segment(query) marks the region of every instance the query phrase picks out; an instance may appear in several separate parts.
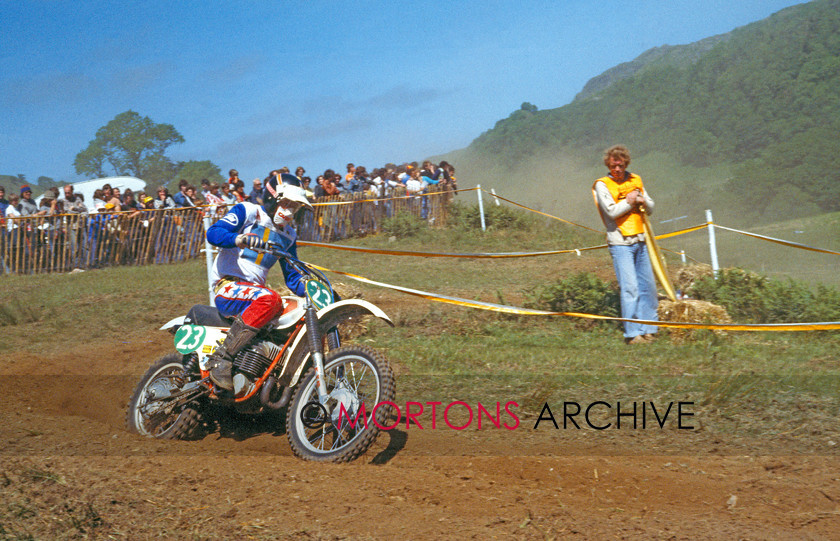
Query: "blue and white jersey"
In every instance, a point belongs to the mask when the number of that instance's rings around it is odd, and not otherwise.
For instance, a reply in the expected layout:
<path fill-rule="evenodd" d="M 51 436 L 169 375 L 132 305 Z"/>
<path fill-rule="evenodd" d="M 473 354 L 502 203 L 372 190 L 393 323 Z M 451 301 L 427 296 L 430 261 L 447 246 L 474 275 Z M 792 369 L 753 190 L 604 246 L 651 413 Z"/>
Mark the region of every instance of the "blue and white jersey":
<path fill-rule="evenodd" d="M 241 202 L 232 207 L 225 216 L 212 225 L 207 232 L 207 239 L 212 245 L 222 248 L 215 260 L 212 271 L 212 280 L 214 284 L 223 277 L 228 276 L 235 277 L 247 282 L 265 285 L 269 269 L 278 261 L 275 257 L 246 248 L 238 248 L 235 243 L 237 236 L 244 233 L 259 235 L 262 239 L 279 245 L 287 252 L 296 258 L 296 231 L 290 227 L 277 228 L 271 219 L 261 206 L 248 202 Z M 304 296 L 304 287 L 299 273 L 282 260 L 281 265 L 287 286 L 295 295 Z"/>

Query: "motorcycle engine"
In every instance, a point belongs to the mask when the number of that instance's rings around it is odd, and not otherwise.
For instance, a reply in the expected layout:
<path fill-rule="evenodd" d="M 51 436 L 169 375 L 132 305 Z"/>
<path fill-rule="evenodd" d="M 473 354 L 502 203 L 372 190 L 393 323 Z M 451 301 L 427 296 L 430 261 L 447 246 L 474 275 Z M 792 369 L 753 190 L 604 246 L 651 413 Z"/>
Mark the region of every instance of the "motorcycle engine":
<path fill-rule="evenodd" d="M 236 357 L 233 362 L 234 386 L 234 392 L 236 396 L 240 396 L 250 393 L 254 386 L 254 382 L 262 376 L 280 351 L 280 347 L 271 342 L 262 340 L 254 342 L 248 347 L 242 350 Z"/>

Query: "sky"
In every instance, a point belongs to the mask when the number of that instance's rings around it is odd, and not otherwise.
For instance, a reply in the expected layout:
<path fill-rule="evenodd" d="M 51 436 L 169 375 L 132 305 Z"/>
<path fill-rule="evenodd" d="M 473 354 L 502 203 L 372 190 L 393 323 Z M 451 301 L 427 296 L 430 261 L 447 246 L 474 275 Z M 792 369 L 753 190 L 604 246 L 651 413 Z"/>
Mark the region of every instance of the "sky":
<path fill-rule="evenodd" d="M 348 161 L 371 167 L 422 159 L 464 147 L 527 101 L 544 110 L 568 104 L 589 79 L 656 46 L 686 44 L 734 29 L 801 2 L 788 0 L 509 1 L 477 0 L 440 2 L 228 1 L 146 1 L 142 2 L 0 0 L 0 174 L 24 174 L 31 183 L 41 175 L 70 182 L 88 179 L 75 173 L 73 161 L 95 136 L 96 130 L 127 109 L 160 123 L 172 124 L 186 140 L 166 152 L 173 160 L 211 160 L 224 172 L 236 167 L 244 180 L 266 176 L 272 168 L 302 165 L 313 178 L 329 167 L 341 172 Z"/>

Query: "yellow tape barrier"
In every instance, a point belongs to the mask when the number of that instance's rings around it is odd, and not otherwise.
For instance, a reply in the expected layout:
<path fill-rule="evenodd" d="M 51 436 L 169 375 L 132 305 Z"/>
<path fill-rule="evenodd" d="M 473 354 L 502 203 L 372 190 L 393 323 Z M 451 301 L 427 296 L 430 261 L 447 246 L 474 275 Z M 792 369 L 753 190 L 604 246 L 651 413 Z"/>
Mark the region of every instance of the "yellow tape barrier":
<path fill-rule="evenodd" d="M 606 248 L 606 244 L 576 249 L 570 249 L 536 252 L 514 252 L 492 253 L 456 253 L 434 252 L 422 252 L 378 249 L 339 245 L 299 240 L 298 245 L 333 249 L 338 250 L 368 253 L 384 255 L 405 256 L 451 258 L 470 258 L 474 259 L 487 258 L 518 258 L 573 253 Z"/>
<path fill-rule="evenodd" d="M 650 260 L 653 271 L 657 279 L 671 301 L 676 301 L 676 295 L 673 286 L 670 281 L 665 270 L 665 264 L 660 252 L 651 226 L 647 214 L 642 206 L 643 226 Z"/>
<path fill-rule="evenodd" d="M 728 331 L 751 331 L 776 332 L 830 330 L 840 330 L 840 322 L 789 323 L 771 324 L 709 324 L 639 320 L 572 312 L 554 312 L 509 306 L 442 295 L 380 282 L 354 274 L 330 269 L 312 264 L 310 265 L 324 272 L 329 272 L 347 277 L 360 282 L 401 292 L 433 301 L 473 308 L 518 315 L 562 316 L 600 320 L 607 320 L 623 322 L 631 322 L 668 328 L 721 330 Z"/>

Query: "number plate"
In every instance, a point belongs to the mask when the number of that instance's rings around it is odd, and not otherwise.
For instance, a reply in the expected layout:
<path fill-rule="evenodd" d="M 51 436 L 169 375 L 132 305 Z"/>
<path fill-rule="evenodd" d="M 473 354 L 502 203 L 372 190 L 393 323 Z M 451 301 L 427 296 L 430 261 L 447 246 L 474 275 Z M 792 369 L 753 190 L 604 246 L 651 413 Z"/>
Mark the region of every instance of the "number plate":
<path fill-rule="evenodd" d="M 177 331 L 174 338 L 176 350 L 180 353 L 185 355 L 194 352 L 203 344 L 206 333 L 206 327 L 194 325 L 182 325 Z"/>
<path fill-rule="evenodd" d="M 320 310 L 328 306 L 333 302 L 333 298 L 331 290 L 325 285 L 319 281 L 313 279 L 306 282 L 306 293 L 315 307 Z"/>

